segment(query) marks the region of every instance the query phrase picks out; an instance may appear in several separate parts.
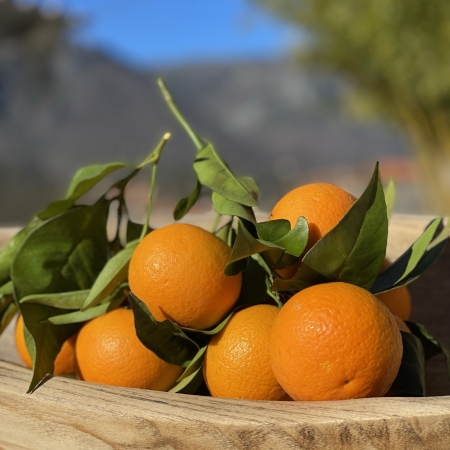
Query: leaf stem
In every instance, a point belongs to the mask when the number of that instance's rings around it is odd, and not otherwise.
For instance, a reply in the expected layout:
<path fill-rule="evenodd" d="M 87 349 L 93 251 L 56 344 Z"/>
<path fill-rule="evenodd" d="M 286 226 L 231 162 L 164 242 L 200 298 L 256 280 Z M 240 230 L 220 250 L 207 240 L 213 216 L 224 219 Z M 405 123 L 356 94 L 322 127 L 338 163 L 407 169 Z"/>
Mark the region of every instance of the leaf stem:
<path fill-rule="evenodd" d="M 140 241 L 144 238 L 148 231 L 150 218 L 151 213 L 156 182 L 156 173 L 160 155 L 167 142 L 170 137 L 170 133 L 166 133 L 163 137 L 157 148 L 153 151 L 154 158 L 152 170 L 151 179 L 149 198 L 147 210 L 146 217 L 142 231 L 140 237 Z"/>
<path fill-rule="evenodd" d="M 204 146 L 204 144 L 200 138 L 196 134 L 187 122 L 175 104 L 171 95 L 167 88 L 163 79 L 159 78 L 157 82 L 160 89 L 166 102 L 174 115 L 185 130 L 195 145 L 197 150 L 201 150 Z"/>
<path fill-rule="evenodd" d="M 223 214 L 217 213 L 211 228 L 211 233 L 214 234 L 216 233 L 220 220 Z"/>

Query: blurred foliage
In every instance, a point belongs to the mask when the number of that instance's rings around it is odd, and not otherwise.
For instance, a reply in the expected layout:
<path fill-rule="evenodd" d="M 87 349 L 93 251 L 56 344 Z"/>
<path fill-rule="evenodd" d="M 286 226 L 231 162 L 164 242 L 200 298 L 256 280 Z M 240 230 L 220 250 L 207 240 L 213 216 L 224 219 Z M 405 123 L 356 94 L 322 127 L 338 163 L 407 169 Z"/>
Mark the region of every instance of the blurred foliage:
<path fill-rule="evenodd" d="M 370 112 L 392 119 L 406 131 L 411 140 L 430 194 L 437 208 L 443 213 L 450 213 L 450 54 L 450 2 L 443 0 L 299 0 L 258 0 L 283 18 L 300 26 L 306 32 L 305 43 L 298 53 L 302 63 L 331 70 L 348 77 L 355 89 L 352 103 L 360 114 Z"/>

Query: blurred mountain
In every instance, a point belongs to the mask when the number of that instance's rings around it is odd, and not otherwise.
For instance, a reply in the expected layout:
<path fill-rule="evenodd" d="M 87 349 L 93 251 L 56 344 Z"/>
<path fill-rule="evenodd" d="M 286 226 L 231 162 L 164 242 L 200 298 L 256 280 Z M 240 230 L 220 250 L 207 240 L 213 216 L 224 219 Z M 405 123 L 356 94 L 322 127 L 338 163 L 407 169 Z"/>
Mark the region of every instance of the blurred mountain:
<path fill-rule="evenodd" d="M 165 132 L 170 131 L 173 138 L 164 151 L 158 181 L 160 198 L 171 204 L 190 191 L 194 181 L 190 167 L 195 150 L 165 104 L 156 84 L 157 77 L 163 76 L 177 103 L 189 122 L 200 135 L 212 141 L 219 152 L 236 173 L 254 176 L 261 189 L 262 207 L 269 207 L 286 190 L 315 178 L 336 176 L 336 165 L 345 178 L 362 178 L 366 184 L 376 160 L 402 161 L 408 158 L 407 144 L 397 132 L 385 124 L 372 122 L 358 123 L 345 113 L 343 106 L 346 86 L 336 78 L 302 71 L 287 63 L 242 63 L 218 65 L 195 65 L 155 71 L 137 71 L 121 65 L 100 52 L 72 47 L 58 40 L 45 61 L 41 56 L 33 61 L 46 62 L 41 66 L 33 63 L 29 46 L 23 39 L 13 35 L 0 40 L 0 222 L 4 224 L 23 222 L 34 212 L 56 197 L 62 196 L 73 173 L 81 166 L 118 160 L 137 163 L 147 155 Z"/>

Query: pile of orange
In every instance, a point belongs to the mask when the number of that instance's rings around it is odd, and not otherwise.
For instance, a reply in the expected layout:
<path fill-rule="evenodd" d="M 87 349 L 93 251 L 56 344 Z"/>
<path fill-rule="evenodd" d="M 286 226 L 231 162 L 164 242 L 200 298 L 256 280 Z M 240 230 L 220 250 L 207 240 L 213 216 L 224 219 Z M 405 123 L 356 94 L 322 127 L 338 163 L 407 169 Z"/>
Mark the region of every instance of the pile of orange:
<path fill-rule="evenodd" d="M 281 309 L 274 305 L 262 304 L 235 311 L 222 330 L 211 338 L 205 356 L 203 371 L 206 384 L 212 396 L 264 400 L 327 400 L 382 396 L 388 392 L 399 370 L 403 351 L 400 330 L 408 330 L 403 321 L 408 319 L 411 309 L 411 299 L 406 287 L 375 296 L 361 288 L 347 283 L 325 283 L 305 289 L 291 297 Z M 225 276 L 224 269 L 231 252 L 230 247 L 214 235 L 196 226 L 184 224 L 173 224 L 151 232 L 138 245 L 130 261 L 129 282 L 131 291 L 144 302 L 157 321 L 168 319 L 180 326 L 204 330 L 215 326 L 232 311 L 240 295 L 243 276 Z M 114 385 L 169 391 L 184 370 L 163 361 L 141 343 L 136 335 L 132 310 L 120 308 L 87 322 L 79 332 L 65 343 L 55 363 L 55 374 L 74 372 L 83 380 Z M 322 183 L 299 187 L 286 195 L 274 207 L 270 219 L 288 219 L 293 227 L 300 216 L 307 218 L 309 229 L 308 249 L 339 222 L 355 201 L 354 196 L 335 186 Z M 20 318 L 16 330 L 17 347 L 23 359 L 32 366 L 24 341 L 23 324 Z M 279 273 L 284 278 L 293 277 L 301 259 Z"/>
<path fill-rule="evenodd" d="M 206 382 L 213 396 L 268 400 L 287 399 L 277 391 L 279 385 L 293 400 L 329 400 L 380 396 L 384 396 L 389 390 L 398 373 L 403 351 L 400 330 L 408 330 L 403 320 L 408 320 L 412 302 L 405 286 L 376 297 L 362 288 L 347 283 L 326 283 L 303 290 L 290 298 L 277 314 L 269 315 L 273 324 L 268 332 L 269 312 L 270 305 L 264 313 L 260 305 L 235 313 L 223 331 L 212 339 L 206 353 L 204 372 Z M 309 228 L 309 240 L 305 253 L 326 233 L 332 229 L 355 202 L 355 198 L 338 187 L 323 183 L 300 186 L 286 195 L 274 207 L 270 219 L 287 219 L 293 227 L 301 215 L 307 219 Z M 301 257 L 298 262 L 277 272 L 284 278 L 292 278 L 300 264 Z M 402 318 L 394 316 L 389 309 Z"/>

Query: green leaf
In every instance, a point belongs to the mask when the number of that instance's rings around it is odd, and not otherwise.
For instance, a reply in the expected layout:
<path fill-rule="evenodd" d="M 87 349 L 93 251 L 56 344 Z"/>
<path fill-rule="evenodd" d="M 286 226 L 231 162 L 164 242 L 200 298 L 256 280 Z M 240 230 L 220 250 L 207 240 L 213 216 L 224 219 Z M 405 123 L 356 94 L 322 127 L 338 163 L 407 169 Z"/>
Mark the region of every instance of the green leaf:
<path fill-rule="evenodd" d="M 88 296 L 85 301 L 81 309 L 85 310 L 100 303 L 117 289 L 117 287 L 128 279 L 128 270 L 131 257 L 139 242 L 137 239 L 136 241 L 130 242 L 126 247 L 111 258 L 105 265 L 95 281 Z"/>
<path fill-rule="evenodd" d="M 0 285 L 5 284 L 10 278 L 11 265 L 20 247 L 30 233 L 42 223 L 41 219 L 34 218 L 7 243 L 0 252 Z"/>
<path fill-rule="evenodd" d="M 76 200 L 88 191 L 109 174 L 119 169 L 132 167 L 129 164 L 117 162 L 99 165 L 93 165 L 82 168 L 78 170 L 71 182 L 65 199 L 52 202 L 46 209 L 37 214 L 40 219 L 44 220 L 59 214 L 67 210 L 73 206 Z"/>
<path fill-rule="evenodd" d="M 255 254 L 264 252 L 264 256 L 269 258 L 275 263 L 280 260 L 284 253 L 284 249 L 274 244 L 268 243 L 270 242 L 264 243 L 257 239 L 248 231 L 243 222 L 239 219 L 238 224 L 237 235 L 225 271 L 226 275 L 234 275 L 244 270 L 247 265 L 246 261 L 248 257 Z"/>
<path fill-rule="evenodd" d="M 9 281 L 0 287 L 0 298 L 4 296 L 12 295 L 14 292 L 14 287 L 12 281 Z"/>
<path fill-rule="evenodd" d="M 118 288 L 113 294 L 104 300 L 104 302 L 85 311 L 74 311 L 66 314 L 62 314 L 49 318 L 47 321 L 55 325 L 60 325 L 76 323 L 85 322 L 113 310 L 118 308 L 124 301 L 127 298 L 128 290 L 126 282 Z"/>
<path fill-rule="evenodd" d="M 255 224 L 259 238 L 277 245 L 286 249 L 286 253 L 296 257 L 300 257 L 306 247 L 308 240 L 308 223 L 304 217 L 299 217 L 294 227 L 291 230 L 289 221 L 281 219 Z M 271 230 L 269 224 L 272 223 L 276 224 L 280 223 L 280 225 Z M 264 232 L 261 231 L 261 225 L 264 225 Z"/>
<path fill-rule="evenodd" d="M 338 281 L 351 283 L 366 289 L 370 288 L 376 279 L 384 257 L 387 243 L 388 223 L 385 200 L 377 163 L 371 181 L 361 196 L 352 206 L 336 226 L 321 238 L 308 252 L 303 259 L 303 263 L 294 278 L 307 266 L 323 276 L 329 281 Z"/>
<path fill-rule="evenodd" d="M 77 290 L 79 291 L 63 292 L 56 293 L 50 294 L 32 294 L 22 298 L 20 301 L 21 304 L 26 302 L 33 303 L 37 303 L 62 309 L 69 310 L 80 309 L 87 297 L 90 291 L 88 290 Z"/>
<path fill-rule="evenodd" d="M 134 315 L 136 332 L 138 337 L 143 344 L 160 358 L 168 363 L 177 365 L 187 367 L 197 353 L 198 349 L 197 344 L 186 335 L 178 325 L 166 319 L 160 322 L 155 319 L 145 304 L 130 292 L 129 299 Z"/>
<path fill-rule="evenodd" d="M 236 216 L 255 223 L 256 219 L 254 213 L 251 207 L 246 206 L 227 199 L 221 195 L 216 192 L 212 192 L 212 201 L 214 209 L 217 213 L 224 215 Z"/>
<path fill-rule="evenodd" d="M 403 346 L 403 356 L 398 374 L 390 389 L 392 392 L 399 393 L 409 396 L 416 396 L 421 397 L 425 396 L 425 364 L 424 351 L 420 340 L 412 334 L 401 331 Z"/>
<path fill-rule="evenodd" d="M 26 340 L 28 349 L 33 362 L 33 374 L 28 393 L 32 392 L 47 379 L 53 374 L 55 359 L 61 348 L 63 343 L 81 328 L 79 324 L 61 326 L 59 327 L 47 322 L 48 318 L 66 312 L 64 310 L 36 303 L 24 303 L 20 305 L 20 309 L 23 316 L 25 333 L 27 338 L 27 330 L 33 339 L 31 343 L 29 337 Z"/>
<path fill-rule="evenodd" d="M 194 168 L 198 176 L 200 183 L 210 188 L 227 199 L 247 206 L 253 207 L 258 206 L 256 188 L 255 183 L 248 178 L 236 177 L 217 154 L 211 143 L 207 143 L 202 149 L 198 151 L 194 163 Z"/>
<path fill-rule="evenodd" d="M 388 183 L 384 191 L 385 193 L 385 197 L 387 213 L 388 219 L 390 219 L 393 207 L 395 203 L 396 195 L 395 183 L 394 182 L 392 178 L 391 178 Z"/>
<path fill-rule="evenodd" d="M 208 346 L 204 346 L 199 349 L 197 353 L 192 360 L 178 380 L 176 385 L 168 391 L 174 393 L 193 394 L 197 391 L 204 379 L 203 376 L 203 363 L 206 350 Z"/>
<path fill-rule="evenodd" d="M 105 201 L 92 206 L 80 206 L 69 210 L 44 222 L 30 234 L 19 250 L 13 263 L 11 273 L 18 302 L 24 297 L 37 294 L 47 294 L 89 289 L 106 262 L 107 250 L 106 221 L 108 206 Z"/>
<path fill-rule="evenodd" d="M 416 278 L 427 268 L 431 265 L 440 254 L 448 241 L 448 229 L 446 225 L 434 240 L 433 238 L 437 230 L 442 223 L 442 218 L 435 218 L 428 226 L 424 232 L 413 244 L 409 249 L 405 252 L 385 270 L 379 274 L 375 282 L 371 288 L 371 292 L 375 294 L 381 293 L 412 281 Z"/>
<path fill-rule="evenodd" d="M 259 238 L 265 241 L 274 242 L 282 238 L 288 234 L 291 230 L 290 221 L 283 219 L 278 219 L 276 220 L 270 220 L 268 221 L 255 223 L 255 227 Z"/>
<path fill-rule="evenodd" d="M 187 197 L 180 200 L 177 204 L 173 213 L 174 220 L 179 220 L 185 216 L 195 204 L 200 196 L 201 190 L 202 185 L 200 183 L 198 179 L 197 179 L 195 187 L 191 194 Z"/>
<path fill-rule="evenodd" d="M 14 302 L 12 296 L 7 297 L 9 298 L 4 297 L 4 298 L 0 300 L 0 334 L 3 332 L 13 318 L 18 312 L 18 308 Z"/>

